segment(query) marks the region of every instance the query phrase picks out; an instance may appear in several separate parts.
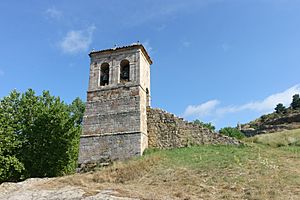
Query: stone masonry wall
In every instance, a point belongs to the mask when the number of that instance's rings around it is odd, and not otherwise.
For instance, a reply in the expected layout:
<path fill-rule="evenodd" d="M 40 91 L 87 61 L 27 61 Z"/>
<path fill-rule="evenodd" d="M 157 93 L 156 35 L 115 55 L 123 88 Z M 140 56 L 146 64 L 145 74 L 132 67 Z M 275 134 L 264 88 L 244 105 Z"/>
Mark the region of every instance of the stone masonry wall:
<path fill-rule="evenodd" d="M 136 132 L 141 131 L 140 121 L 141 117 L 140 110 L 140 89 L 138 86 L 128 85 L 129 86 L 123 85 L 125 86 L 114 87 L 110 87 L 106 90 L 103 89 L 98 91 L 89 92 L 88 95 L 85 114 L 83 121 L 84 126 L 82 135 L 104 134 L 109 133 Z"/>
<path fill-rule="evenodd" d="M 110 162 L 116 160 L 122 160 L 127 159 L 131 157 L 138 156 L 142 155 L 141 149 L 141 145 L 143 138 L 144 134 L 140 133 L 130 133 L 126 134 L 122 133 L 122 134 L 99 135 L 87 136 L 82 136 L 80 140 L 79 160 L 78 161 L 79 164 L 100 163 L 105 163 Z"/>
<path fill-rule="evenodd" d="M 199 125 L 194 124 L 186 121 L 181 118 L 177 117 L 173 114 L 167 112 L 160 109 L 155 109 L 148 107 L 147 110 L 148 136 L 148 143 L 149 147 L 165 149 L 172 148 L 180 147 L 184 147 L 190 145 L 215 144 L 233 144 L 237 145 L 241 143 L 233 138 L 221 135 Z"/>

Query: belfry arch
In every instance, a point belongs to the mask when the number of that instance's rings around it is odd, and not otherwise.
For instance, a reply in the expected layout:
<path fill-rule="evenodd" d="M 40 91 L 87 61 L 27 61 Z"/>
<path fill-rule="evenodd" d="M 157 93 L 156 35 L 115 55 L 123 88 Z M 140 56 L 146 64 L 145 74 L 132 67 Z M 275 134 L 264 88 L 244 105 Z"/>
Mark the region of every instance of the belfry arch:
<path fill-rule="evenodd" d="M 107 63 L 103 63 L 100 68 L 100 86 L 104 86 L 109 84 L 109 64 Z"/>
<path fill-rule="evenodd" d="M 120 66 L 120 82 L 126 82 L 130 81 L 130 64 L 128 60 L 125 59 L 121 61 Z"/>

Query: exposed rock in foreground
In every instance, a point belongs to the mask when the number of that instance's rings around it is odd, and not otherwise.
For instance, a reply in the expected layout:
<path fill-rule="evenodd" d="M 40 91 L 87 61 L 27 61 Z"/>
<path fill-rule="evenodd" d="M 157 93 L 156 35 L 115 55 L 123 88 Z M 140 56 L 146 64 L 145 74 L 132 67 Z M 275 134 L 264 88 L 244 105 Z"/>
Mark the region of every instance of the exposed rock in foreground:
<path fill-rule="evenodd" d="M 93 195 L 86 195 L 85 191 L 82 188 L 73 186 L 66 186 L 58 188 L 47 188 L 47 182 L 52 179 L 40 179 L 34 178 L 36 179 L 29 179 L 25 181 L 17 183 L 4 183 L 0 185 L 0 200 L 63 200 L 100 200 L 98 199 L 105 200 L 136 200 L 138 199 L 123 197 L 118 197 L 118 192 L 111 190 L 103 190 Z"/>

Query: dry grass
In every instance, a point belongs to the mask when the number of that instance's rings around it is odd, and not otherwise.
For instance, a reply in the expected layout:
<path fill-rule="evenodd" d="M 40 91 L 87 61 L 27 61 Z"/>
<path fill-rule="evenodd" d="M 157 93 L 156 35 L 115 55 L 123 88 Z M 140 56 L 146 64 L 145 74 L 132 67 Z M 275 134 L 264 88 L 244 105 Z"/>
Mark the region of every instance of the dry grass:
<path fill-rule="evenodd" d="M 250 200 L 261 199 L 299 199 L 300 195 L 300 148 L 295 146 L 275 148 L 263 145 L 255 144 L 250 144 L 244 147 L 220 146 L 203 146 L 161 151 L 149 151 L 141 158 L 125 162 L 116 163 L 112 166 L 97 171 L 84 174 L 78 174 L 49 180 L 46 184 L 41 185 L 40 187 L 61 187 L 67 185 L 77 186 L 84 189 L 87 196 L 92 195 L 104 189 L 110 189 L 118 191 L 120 195 L 128 197 L 135 197 L 146 200 L 163 199 L 183 199 L 187 200 L 206 199 L 246 199 Z"/>
<path fill-rule="evenodd" d="M 296 146 L 300 146 L 300 129 L 294 129 L 296 130 L 291 130 L 274 133 L 258 135 L 254 136 L 255 137 L 246 138 L 245 141 L 250 142 L 268 145 L 274 147 L 286 146 L 290 146 L 294 145 Z"/>

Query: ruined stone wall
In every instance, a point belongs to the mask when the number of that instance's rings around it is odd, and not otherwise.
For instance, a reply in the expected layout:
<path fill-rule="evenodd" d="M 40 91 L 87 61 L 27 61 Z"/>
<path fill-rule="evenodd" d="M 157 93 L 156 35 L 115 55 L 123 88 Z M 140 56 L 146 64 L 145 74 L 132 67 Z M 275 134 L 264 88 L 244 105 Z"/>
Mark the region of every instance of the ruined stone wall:
<path fill-rule="evenodd" d="M 221 135 L 211 131 L 199 125 L 186 121 L 181 118 L 177 117 L 173 114 L 167 112 L 160 109 L 155 109 L 148 107 L 147 110 L 148 136 L 148 146 L 155 148 L 169 148 L 184 147 L 190 145 L 215 144 L 240 144 L 240 142 L 232 138 Z"/>

